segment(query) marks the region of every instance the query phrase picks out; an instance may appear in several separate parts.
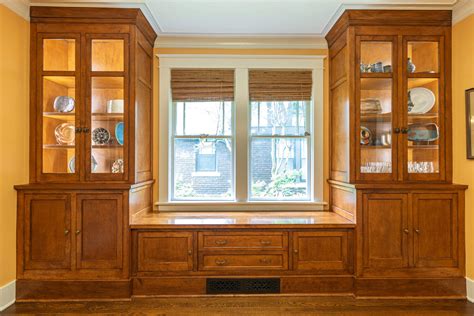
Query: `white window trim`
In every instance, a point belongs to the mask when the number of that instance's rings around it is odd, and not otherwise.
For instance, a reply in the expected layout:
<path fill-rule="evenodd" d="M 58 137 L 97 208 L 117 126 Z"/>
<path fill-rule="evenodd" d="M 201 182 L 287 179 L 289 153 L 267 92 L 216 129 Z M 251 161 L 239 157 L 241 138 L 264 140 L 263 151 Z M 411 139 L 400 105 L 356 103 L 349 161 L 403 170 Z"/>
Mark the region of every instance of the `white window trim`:
<path fill-rule="evenodd" d="M 323 169 L 323 101 L 324 55 L 307 56 L 303 55 L 213 55 L 158 54 L 159 62 L 159 161 L 158 197 L 159 201 L 154 204 L 161 211 L 240 211 L 244 210 L 253 211 L 290 211 L 323 210 L 327 204 L 323 199 L 324 178 Z M 170 88 L 171 68 L 230 68 L 235 69 L 236 84 L 234 105 L 235 109 L 235 132 L 236 136 L 235 158 L 237 170 L 247 170 L 248 156 L 248 142 L 238 141 L 240 139 L 248 140 L 248 132 L 249 100 L 248 85 L 241 84 L 248 81 L 248 69 L 312 69 L 313 83 L 312 93 L 313 97 L 313 142 L 311 152 L 312 169 L 311 184 L 311 201 L 248 201 L 248 172 L 235 173 L 235 193 L 237 198 L 235 202 L 223 201 L 202 202 L 194 201 L 169 201 L 170 183 L 171 178 L 169 164 L 170 158 L 172 154 L 169 149 L 170 137 L 171 102 Z M 320 153 L 316 160 L 315 153 Z"/>

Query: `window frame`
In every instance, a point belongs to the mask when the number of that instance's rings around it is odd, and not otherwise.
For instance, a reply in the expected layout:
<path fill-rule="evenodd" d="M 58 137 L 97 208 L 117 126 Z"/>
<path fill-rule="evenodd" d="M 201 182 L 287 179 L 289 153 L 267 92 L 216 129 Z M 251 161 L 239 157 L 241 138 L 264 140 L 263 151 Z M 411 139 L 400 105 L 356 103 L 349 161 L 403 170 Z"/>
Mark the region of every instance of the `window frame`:
<path fill-rule="evenodd" d="M 323 99 L 324 55 L 278 55 L 210 55 L 158 54 L 159 79 L 158 126 L 159 135 L 158 146 L 158 200 L 154 205 L 161 211 L 204 211 L 246 210 L 250 211 L 261 210 L 282 210 L 289 211 L 322 210 L 328 205 L 323 200 L 324 177 L 323 166 L 324 155 L 323 146 Z M 226 200 L 208 201 L 171 200 L 171 169 L 168 164 L 172 161 L 173 153 L 170 149 L 171 133 L 170 123 L 173 117 L 170 83 L 172 68 L 211 68 L 222 69 L 229 68 L 235 70 L 235 92 L 233 106 L 234 184 L 235 200 L 231 201 Z M 248 69 L 303 69 L 312 70 L 313 82 L 312 93 L 313 97 L 310 116 L 311 124 L 311 144 L 309 145 L 311 166 L 308 176 L 311 189 L 309 201 L 295 200 L 250 200 L 250 173 L 249 167 L 250 147 L 250 114 L 251 110 L 248 89 Z M 245 172 L 236 172 L 244 169 L 248 170 Z"/>

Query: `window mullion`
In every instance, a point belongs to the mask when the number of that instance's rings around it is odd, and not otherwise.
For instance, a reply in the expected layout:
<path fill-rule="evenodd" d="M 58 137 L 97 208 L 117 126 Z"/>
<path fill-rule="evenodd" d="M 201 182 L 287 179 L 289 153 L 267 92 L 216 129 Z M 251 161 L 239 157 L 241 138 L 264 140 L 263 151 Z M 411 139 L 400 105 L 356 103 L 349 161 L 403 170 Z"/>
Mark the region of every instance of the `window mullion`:
<path fill-rule="evenodd" d="M 248 181 L 249 171 L 248 171 L 249 129 L 249 100 L 248 77 L 248 68 L 237 68 L 235 71 L 235 85 L 234 120 L 235 160 L 235 168 L 234 172 L 235 176 L 235 187 L 236 201 L 241 202 L 246 202 L 248 199 L 248 190 L 249 186 Z"/>

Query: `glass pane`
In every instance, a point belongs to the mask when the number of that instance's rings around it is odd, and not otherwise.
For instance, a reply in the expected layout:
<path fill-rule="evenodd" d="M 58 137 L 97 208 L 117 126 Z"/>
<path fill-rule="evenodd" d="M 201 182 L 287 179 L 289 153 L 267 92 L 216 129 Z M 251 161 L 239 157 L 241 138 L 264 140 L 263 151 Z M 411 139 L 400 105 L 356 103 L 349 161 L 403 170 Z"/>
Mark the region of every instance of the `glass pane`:
<path fill-rule="evenodd" d="M 75 71 L 75 39 L 43 39 L 43 70 L 48 71 Z"/>
<path fill-rule="evenodd" d="M 196 139 L 175 139 L 174 144 L 173 161 L 174 165 L 173 186 L 173 200 L 229 200 L 233 198 L 233 151 L 231 139 L 217 139 L 213 138 L 201 139 Z"/>
<path fill-rule="evenodd" d="M 306 101 L 283 101 L 279 102 L 251 102 L 251 135 L 298 135 L 302 136 L 309 132 L 308 117 L 310 102 Z"/>
<path fill-rule="evenodd" d="M 392 79 L 378 79 L 361 79 L 360 121 L 360 137 L 361 173 L 392 173 Z"/>
<path fill-rule="evenodd" d="M 75 99 L 75 77 L 43 76 L 43 103 L 42 107 L 43 111 L 43 173 L 73 173 L 76 171 L 74 166 L 75 160 L 75 112 L 76 108 Z"/>
<path fill-rule="evenodd" d="M 435 73 L 439 72 L 438 57 L 438 42 L 408 42 L 408 62 L 407 60 L 408 73 L 421 73 L 425 72 L 430 73 Z"/>
<path fill-rule="evenodd" d="M 124 40 L 114 40 L 98 39 L 96 40 L 92 40 L 92 71 L 124 71 Z"/>
<path fill-rule="evenodd" d="M 203 134 L 214 135 L 231 135 L 232 131 L 232 102 L 228 101 L 223 102 L 175 102 L 176 118 L 176 135 L 199 135 Z"/>
<path fill-rule="evenodd" d="M 123 77 L 93 77 L 91 85 L 92 89 L 91 108 L 92 119 L 91 138 L 92 149 L 91 166 L 91 172 L 96 173 L 124 173 L 124 151 L 123 146 L 127 136 L 124 121 L 124 81 Z"/>
<path fill-rule="evenodd" d="M 360 71 L 365 73 L 366 72 L 376 73 L 383 72 L 392 72 L 392 42 L 372 41 L 362 41 L 361 44 Z"/>
<path fill-rule="evenodd" d="M 306 138 L 253 138 L 251 142 L 250 169 L 251 199 L 306 200 L 310 199 L 310 182 L 308 166 L 308 143 Z"/>
<path fill-rule="evenodd" d="M 420 78 L 418 79 L 408 79 L 408 131 L 407 135 L 408 147 L 408 173 L 439 173 L 439 110 L 438 79 L 428 78 Z"/>

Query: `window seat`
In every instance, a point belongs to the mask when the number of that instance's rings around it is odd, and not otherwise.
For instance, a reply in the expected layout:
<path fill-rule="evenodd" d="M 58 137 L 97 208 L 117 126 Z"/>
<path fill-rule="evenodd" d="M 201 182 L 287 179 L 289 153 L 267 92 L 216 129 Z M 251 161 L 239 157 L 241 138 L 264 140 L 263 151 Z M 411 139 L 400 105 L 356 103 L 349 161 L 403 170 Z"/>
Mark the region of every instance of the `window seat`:
<path fill-rule="evenodd" d="M 156 212 L 140 213 L 132 217 L 130 224 L 132 229 L 183 228 L 297 228 L 351 228 L 355 227 L 355 223 L 333 212 L 327 211 L 318 211 L 310 212 L 306 211 L 304 212 Z"/>

